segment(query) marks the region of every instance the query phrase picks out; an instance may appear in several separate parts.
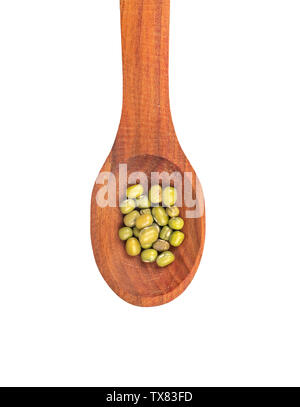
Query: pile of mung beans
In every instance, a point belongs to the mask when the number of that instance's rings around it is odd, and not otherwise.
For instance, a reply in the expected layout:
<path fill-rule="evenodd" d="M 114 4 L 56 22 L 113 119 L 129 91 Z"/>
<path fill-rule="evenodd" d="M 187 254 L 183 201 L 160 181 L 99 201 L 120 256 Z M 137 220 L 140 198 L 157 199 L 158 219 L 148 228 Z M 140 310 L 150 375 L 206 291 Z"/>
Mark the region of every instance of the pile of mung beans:
<path fill-rule="evenodd" d="M 176 188 L 169 186 L 163 189 L 160 185 L 155 185 L 150 188 L 148 196 L 144 194 L 144 187 L 140 184 L 136 184 L 128 187 L 126 193 L 127 198 L 120 205 L 121 213 L 124 215 L 123 222 L 125 226 L 119 229 L 119 237 L 122 241 L 126 241 L 126 251 L 129 256 L 136 256 L 140 255 L 142 262 L 148 263 L 152 263 L 156 262 L 159 267 L 165 267 L 172 263 L 175 259 L 174 254 L 169 250 L 170 246 L 177 247 L 181 245 L 185 237 L 183 232 L 181 231 L 184 225 L 184 220 L 179 216 L 180 211 L 175 205 L 177 198 L 177 193 Z"/>

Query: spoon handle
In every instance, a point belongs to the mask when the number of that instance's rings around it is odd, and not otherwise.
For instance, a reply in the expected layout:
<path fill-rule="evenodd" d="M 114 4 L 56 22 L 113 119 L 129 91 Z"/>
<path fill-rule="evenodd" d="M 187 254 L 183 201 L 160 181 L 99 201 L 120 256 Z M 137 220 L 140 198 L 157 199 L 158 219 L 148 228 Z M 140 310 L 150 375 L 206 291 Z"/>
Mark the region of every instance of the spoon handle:
<path fill-rule="evenodd" d="M 169 101 L 169 30 L 170 0 L 120 0 L 121 20 L 122 50 L 123 72 L 123 106 L 119 132 L 119 136 L 130 134 L 139 137 L 140 135 L 153 137 L 158 134 L 173 134 L 174 130 L 171 117 Z"/>

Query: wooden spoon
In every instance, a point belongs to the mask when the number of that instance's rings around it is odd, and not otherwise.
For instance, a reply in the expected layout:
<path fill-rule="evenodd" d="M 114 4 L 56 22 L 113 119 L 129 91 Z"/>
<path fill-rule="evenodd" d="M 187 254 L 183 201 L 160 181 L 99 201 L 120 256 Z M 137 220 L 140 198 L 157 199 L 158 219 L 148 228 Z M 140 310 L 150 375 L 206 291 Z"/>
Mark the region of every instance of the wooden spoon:
<path fill-rule="evenodd" d="M 120 0 L 123 72 L 123 108 L 118 133 L 111 151 L 102 168 L 93 190 L 91 205 L 91 237 L 95 259 L 102 276 L 114 292 L 124 300 L 134 305 L 143 306 L 156 306 L 169 302 L 182 293 L 191 281 L 197 270 L 203 250 L 205 235 L 205 219 L 204 200 L 200 184 L 194 171 L 180 146 L 175 133 L 170 112 L 168 68 L 169 54 L 169 26 L 170 0 Z M 118 239 L 118 230 L 122 223 L 122 216 L 118 207 L 99 207 L 99 191 L 103 186 L 99 180 L 104 172 L 111 172 L 116 180 L 117 192 L 117 202 L 119 202 L 120 171 L 119 164 L 127 164 L 128 175 L 136 171 L 142 171 L 150 178 L 152 171 L 171 173 L 177 171 L 183 176 L 185 172 L 192 174 L 191 184 L 194 196 L 197 190 L 198 217 L 194 218 L 187 218 L 188 209 L 185 202 L 180 211 L 185 220 L 185 242 L 174 250 L 176 261 L 165 268 L 160 268 L 155 264 L 146 264 L 141 262 L 140 256 L 130 257 L 126 254 L 124 243 Z"/>

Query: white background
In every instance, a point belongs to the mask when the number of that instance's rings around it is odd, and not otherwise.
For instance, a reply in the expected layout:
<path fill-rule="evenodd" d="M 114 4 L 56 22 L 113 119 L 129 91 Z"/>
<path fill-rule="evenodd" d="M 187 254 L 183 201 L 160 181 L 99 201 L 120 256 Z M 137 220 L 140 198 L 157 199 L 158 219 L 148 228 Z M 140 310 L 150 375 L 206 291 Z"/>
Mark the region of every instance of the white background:
<path fill-rule="evenodd" d="M 292 0 L 171 0 L 170 89 L 174 123 L 180 142 L 201 180 L 206 199 L 207 215 L 207 238 L 202 262 L 194 280 L 184 294 L 168 305 L 150 309 L 135 308 L 119 299 L 104 282 L 94 262 L 89 235 L 90 196 L 94 181 L 112 145 L 118 126 L 121 108 L 121 54 L 118 0 L 97 1 L 93 0 L 1 0 L 0 5 L 0 208 L 0 385 L 97 386 L 162 385 L 227 386 L 300 385 L 300 327 L 300 265 L 299 242 L 300 229 L 299 156 L 300 122 L 300 3 Z"/>

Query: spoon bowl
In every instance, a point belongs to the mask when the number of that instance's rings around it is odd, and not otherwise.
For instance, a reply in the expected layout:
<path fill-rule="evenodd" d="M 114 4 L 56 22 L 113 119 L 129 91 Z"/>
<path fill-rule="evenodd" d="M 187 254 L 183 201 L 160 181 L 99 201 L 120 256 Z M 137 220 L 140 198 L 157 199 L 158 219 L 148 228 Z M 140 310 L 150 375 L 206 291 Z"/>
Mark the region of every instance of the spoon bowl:
<path fill-rule="evenodd" d="M 100 208 L 97 204 L 97 194 L 102 185 L 96 183 L 92 195 L 92 214 L 91 233 L 95 259 L 100 272 L 111 289 L 124 300 L 134 305 L 145 306 L 152 306 L 164 304 L 172 300 L 182 293 L 191 281 L 198 267 L 203 249 L 205 229 L 204 215 L 196 218 L 187 218 L 183 215 L 191 209 L 186 207 L 184 202 L 180 209 L 185 221 L 184 231 L 186 231 L 184 243 L 174 251 L 177 260 L 166 268 L 161 268 L 154 264 L 142 263 L 139 256 L 129 257 L 125 251 L 124 244 L 118 237 L 118 231 L 122 224 L 122 215 L 118 207 L 112 207 Z M 128 175 L 137 171 L 145 173 L 149 181 L 151 176 L 154 170 L 167 178 L 167 174 L 177 172 L 182 174 L 182 170 L 174 163 L 165 158 L 145 154 L 143 155 L 129 158 L 127 162 Z M 123 200 L 124 196 L 119 197 L 119 167 L 116 163 L 108 168 L 113 175 L 116 182 L 116 201 Z M 203 195 L 199 197 L 202 214 L 204 209 Z M 169 181 L 162 176 L 162 184 Z M 195 187 L 190 186 L 195 197 Z"/>

